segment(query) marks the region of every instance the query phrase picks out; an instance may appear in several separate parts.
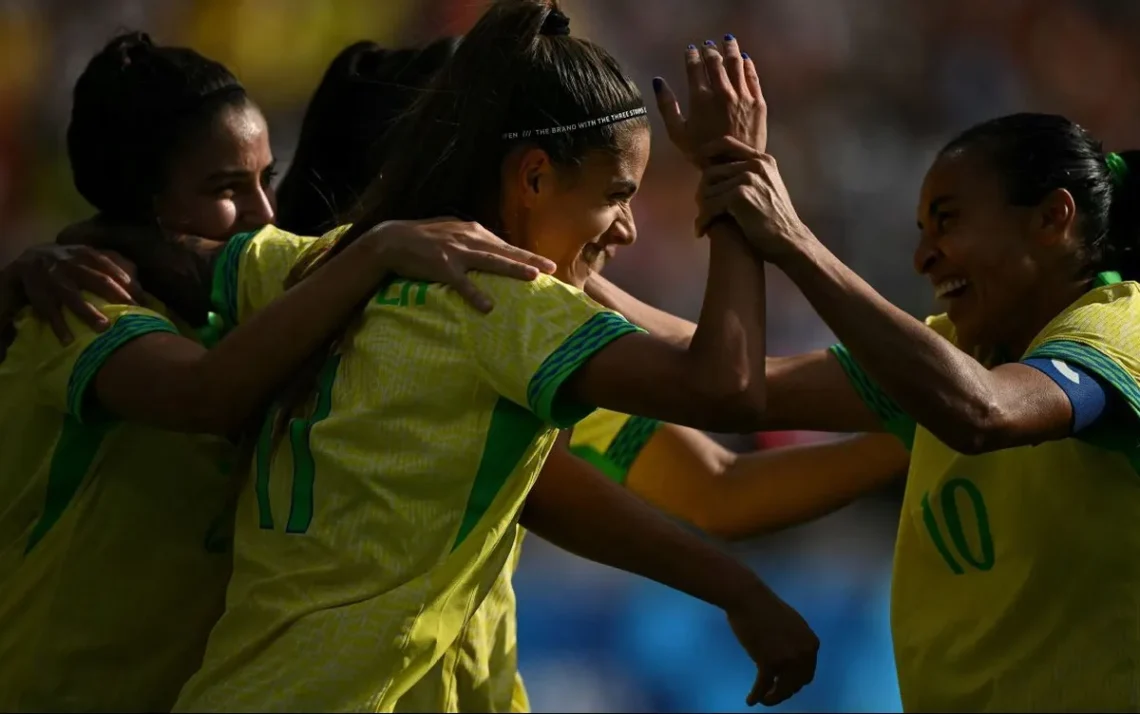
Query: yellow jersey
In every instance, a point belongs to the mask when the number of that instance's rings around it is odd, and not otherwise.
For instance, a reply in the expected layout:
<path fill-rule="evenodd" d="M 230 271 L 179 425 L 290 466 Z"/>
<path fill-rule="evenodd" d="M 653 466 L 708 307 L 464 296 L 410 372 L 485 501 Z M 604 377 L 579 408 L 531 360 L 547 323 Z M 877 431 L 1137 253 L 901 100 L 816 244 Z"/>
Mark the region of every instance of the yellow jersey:
<path fill-rule="evenodd" d="M 1129 414 L 1103 420 L 1074 437 L 974 456 L 957 454 L 920 426 L 913 430 L 912 455 L 895 552 L 892 597 L 892 627 L 903 706 L 906 711 L 1129 711 L 1140 709 L 1140 534 L 1140 481 L 1136 416 L 1140 411 L 1140 286 L 1133 282 L 1097 286 L 1052 320 L 1033 341 L 1023 358 L 1049 358 L 1081 367 L 1119 395 Z M 901 412 L 872 384 L 850 360 L 844 364 L 870 406 L 893 420 L 896 433 L 905 434 Z M 927 323 L 953 342 L 953 328 L 943 315 Z"/>
<path fill-rule="evenodd" d="M 89 398 L 90 386 L 106 359 L 127 342 L 148 333 L 179 331 L 161 310 L 108 304 L 87 296 L 112 322 L 106 331 L 97 334 L 65 312 L 74 341 L 62 347 L 49 327 L 25 312 L 17 321 L 17 336 L 0 368 L 0 711 L 166 711 L 184 682 L 199 665 L 209 629 L 221 613 L 230 566 L 228 519 L 224 518 L 228 485 L 222 467 L 230 452 L 222 440 L 176 434 L 108 419 Z"/>
<path fill-rule="evenodd" d="M 518 665 L 517 617 L 516 598 L 512 583 L 520 556 L 525 529 L 517 525 L 513 551 L 481 605 L 472 616 L 456 642 L 435 667 L 430 675 L 423 678 L 401 702 L 402 711 L 530 712 L 529 698 Z M 570 438 L 570 451 L 593 465 L 617 483 L 623 484 L 631 466 L 662 423 L 658 420 L 598 409 L 574 426 Z"/>
<path fill-rule="evenodd" d="M 251 485 L 240 498 L 235 534 L 234 572 L 227 595 L 226 611 L 211 634 L 202 669 L 186 684 L 176 711 L 393 711 L 402 697 L 438 663 L 482 601 L 513 552 L 519 510 L 557 435 L 593 410 L 561 397 L 559 387 L 578 367 L 609 342 L 639 329 L 574 289 L 546 275 L 531 282 L 471 274 L 497 307 L 482 316 L 444 285 L 392 280 L 367 304 L 359 327 L 323 366 L 308 416 L 291 418 L 285 437 L 260 441 Z M 244 244 L 249 255 L 236 257 L 235 315 L 260 306 L 245 295 L 246 271 L 257 270 L 253 251 L 270 239 L 260 235 Z"/>

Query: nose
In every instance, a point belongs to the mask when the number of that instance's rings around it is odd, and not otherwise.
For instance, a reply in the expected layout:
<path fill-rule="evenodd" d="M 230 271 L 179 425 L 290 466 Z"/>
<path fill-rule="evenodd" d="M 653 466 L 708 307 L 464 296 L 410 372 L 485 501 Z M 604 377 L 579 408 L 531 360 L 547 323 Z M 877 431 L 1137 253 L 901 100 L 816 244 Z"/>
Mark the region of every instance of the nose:
<path fill-rule="evenodd" d="M 637 239 L 637 228 L 632 213 L 627 210 L 622 216 L 615 220 L 608 232 L 607 238 L 607 242 L 625 246 L 632 245 Z"/>
<path fill-rule="evenodd" d="M 920 274 L 926 274 L 931 270 L 941 256 L 941 252 L 937 246 L 935 241 L 923 235 L 915 251 L 913 258 L 915 270 Z"/>
<path fill-rule="evenodd" d="M 241 222 L 247 225 L 259 227 L 274 223 L 276 218 L 275 212 L 276 206 L 275 196 L 272 188 L 259 188 L 251 193 L 246 202 L 242 205 L 240 214 Z"/>

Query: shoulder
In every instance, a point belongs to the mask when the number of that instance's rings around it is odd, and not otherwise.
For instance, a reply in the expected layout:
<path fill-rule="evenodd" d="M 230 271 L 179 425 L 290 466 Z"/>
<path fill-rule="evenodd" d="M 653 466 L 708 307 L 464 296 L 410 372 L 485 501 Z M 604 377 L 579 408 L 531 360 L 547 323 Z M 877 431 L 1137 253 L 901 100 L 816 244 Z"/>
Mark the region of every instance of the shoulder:
<path fill-rule="evenodd" d="M 1140 320 L 1140 283 L 1129 281 L 1093 288 L 1054 318 L 1039 334 L 1029 348 L 1030 353 L 1046 344 L 1059 341 L 1077 342 L 1106 353 L 1136 355 L 1135 359 L 1140 360 Z"/>
<path fill-rule="evenodd" d="M 488 273 L 470 273 L 473 282 L 482 289 L 492 294 L 502 294 L 506 296 L 533 297 L 545 300 L 563 301 L 594 306 L 600 310 L 605 309 L 581 290 L 550 275 L 540 274 L 534 280 L 526 281 Z"/>

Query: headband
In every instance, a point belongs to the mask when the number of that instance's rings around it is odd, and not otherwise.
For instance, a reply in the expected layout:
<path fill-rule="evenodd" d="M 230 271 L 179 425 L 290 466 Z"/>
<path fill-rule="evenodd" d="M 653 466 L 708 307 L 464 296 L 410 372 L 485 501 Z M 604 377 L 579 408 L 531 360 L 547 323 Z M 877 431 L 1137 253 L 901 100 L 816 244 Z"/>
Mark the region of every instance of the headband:
<path fill-rule="evenodd" d="M 603 126 L 646 115 L 648 110 L 643 106 L 598 118 L 587 119 L 573 124 L 506 132 L 501 137 L 507 140 L 520 139 L 566 133 L 578 130 Z"/>
<path fill-rule="evenodd" d="M 1114 152 L 1109 152 L 1105 157 L 1105 162 L 1113 179 L 1113 184 L 1118 187 L 1124 184 L 1129 174 L 1129 168 L 1125 160 L 1118 154 Z"/>

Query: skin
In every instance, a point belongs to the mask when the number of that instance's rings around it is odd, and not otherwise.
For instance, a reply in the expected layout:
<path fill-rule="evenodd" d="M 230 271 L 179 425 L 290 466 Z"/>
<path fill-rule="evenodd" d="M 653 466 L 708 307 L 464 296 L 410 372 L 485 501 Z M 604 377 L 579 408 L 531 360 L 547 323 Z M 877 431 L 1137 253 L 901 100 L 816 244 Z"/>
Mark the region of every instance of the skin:
<path fill-rule="evenodd" d="M 639 126 L 620 133 L 616 152 L 594 151 L 588 154 L 580 166 L 572 168 L 555 167 L 544 152 L 535 148 L 521 152 L 505 161 L 504 171 L 508 176 L 505 204 L 520 206 L 517 219 L 508 225 L 508 235 L 519 235 L 522 247 L 554 260 L 559 267 L 554 276 L 580 289 L 622 247 L 632 245 L 637 236 L 631 205 L 648 164 L 650 149 L 650 131 Z"/>
<path fill-rule="evenodd" d="M 176 232 L 220 241 L 238 232 L 254 230 L 275 221 L 276 200 L 272 185 L 275 169 L 267 123 L 260 110 L 251 101 L 238 105 L 224 107 L 205 127 L 193 132 L 182 141 L 172 157 L 167 184 L 155 198 L 155 213 L 163 227 Z"/>

